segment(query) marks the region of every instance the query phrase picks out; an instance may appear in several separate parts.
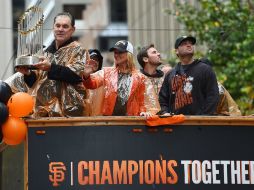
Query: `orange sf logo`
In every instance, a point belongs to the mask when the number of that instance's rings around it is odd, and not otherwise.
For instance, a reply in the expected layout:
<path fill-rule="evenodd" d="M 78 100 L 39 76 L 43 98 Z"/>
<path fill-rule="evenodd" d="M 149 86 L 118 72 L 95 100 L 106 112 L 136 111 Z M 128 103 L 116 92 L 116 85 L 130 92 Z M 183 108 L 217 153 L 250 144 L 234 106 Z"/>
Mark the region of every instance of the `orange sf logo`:
<path fill-rule="evenodd" d="M 65 177 L 65 175 L 64 171 L 66 171 L 66 168 L 63 162 L 51 162 L 49 165 L 49 171 L 51 174 L 50 176 L 49 174 L 49 179 L 53 184 L 54 187 L 61 185 L 59 183 L 64 181 Z"/>

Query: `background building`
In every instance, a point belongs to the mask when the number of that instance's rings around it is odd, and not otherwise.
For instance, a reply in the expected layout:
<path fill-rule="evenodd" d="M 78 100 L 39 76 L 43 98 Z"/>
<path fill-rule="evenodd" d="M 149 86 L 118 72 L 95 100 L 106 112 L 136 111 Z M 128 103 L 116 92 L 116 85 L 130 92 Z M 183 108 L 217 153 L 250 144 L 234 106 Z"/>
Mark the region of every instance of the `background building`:
<path fill-rule="evenodd" d="M 12 58 L 13 53 L 12 40 L 12 2 L 9 0 L 3 0 L 1 1 L 0 12 L 0 51 L 1 63 L 0 76 L 0 80 L 2 80 L 7 77 L 5 76 L 9 76 L 12 74 L 13 70 L 13 68 L 10 63 Z"/>
<path fill-rule="evenodd" d="M 165 13 L 165 9 L 174 9 L 174 6 L 171 0 L 141 0 L 137 1 L 133 0 L 128 0 L 128 16 L 129 36 L 129 40 L 134 43 L 136 47 L 141 46 L 148 45 L 154 43 L 156 48 L 162 53 L 162 58 L 167 59 L 170 54 L 170 49 L 172 51 L 176 36 L 179 34 L 179 29 L 180 27 L 175 20 L 174 17 L 169 15 Z"/>

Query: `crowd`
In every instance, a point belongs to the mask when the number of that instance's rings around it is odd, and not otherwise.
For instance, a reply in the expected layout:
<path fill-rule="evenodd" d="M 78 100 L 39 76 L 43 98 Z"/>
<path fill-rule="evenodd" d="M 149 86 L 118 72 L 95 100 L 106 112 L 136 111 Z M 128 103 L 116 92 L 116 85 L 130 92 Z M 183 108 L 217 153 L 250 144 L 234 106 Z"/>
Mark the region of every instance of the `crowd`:
<path fill-rule="evenodd" d="M 21 91 L 31 94 L 35 99 L 34 117 L 55 117 L 64 116 L 68 117 L 79 116 L 96 116 L 100 115 L 109 116 L 140 116 L 149 117 L 156 114 L 163 115 L 179 114 L 192 115 L 242 115 L 233 99 L 223 86 L 217 82 L 216 76 L 211 65 L 204 59 L 194 59 L 194 47 L 196 43 L 196 38 L 189 36 L 182 36 L 176 39 L 175 46 L 175 52 L 179 59 L 179 63 L 173 68 L 168 65 L 162 66 L 161 56 L 159 52 L 153 44 L 142 47 L 138 52 L 135 59 L 133 46 L 129 41 L 123 40 L 118 41 L 109 51 L 113 52 L 114 56 L 114 65 L 111 67 L 102 67 L 103 63 L 103 57 L 98 49 L 85 50 L 78 42 L 73 40 L 72 36 L 75 30 L 75 19 L 68 13 L 60 13 L 54 18 L 53 29 L 55 39 L 50 46 L 45 49 L 44 55 L 40 57 L 40 61 L 34 65 L 35 70 L 31 70 L 26 67 L 20 66 L 16 67 L 17 72 L 5 81 L 11 88 L 14 93 Z M 140 65 L 140 70 L 135 66 L 136 59 Z"/>

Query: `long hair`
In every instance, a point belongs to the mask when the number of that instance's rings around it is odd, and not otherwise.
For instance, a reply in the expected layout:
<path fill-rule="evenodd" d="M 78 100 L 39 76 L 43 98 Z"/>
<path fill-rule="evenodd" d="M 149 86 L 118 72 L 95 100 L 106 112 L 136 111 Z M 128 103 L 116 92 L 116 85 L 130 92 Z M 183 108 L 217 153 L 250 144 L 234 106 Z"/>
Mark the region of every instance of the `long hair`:
<path fill-rule="evenodd" d="M 127 52 L 127 68 L 128 72 L 131 72 L 135 70 L 136 68 L 133 54 L 129 52 Z"/>
<path fill-rule="evenodd" d="M 126 69 L 128 72 L 129 73 L 130 73 L 135 70 L 136 70 L 136 68 L 133 54 L 129 52 L 125 52 L 127 53 L 127 64 Z M 115 66 L 116 68 L 120 66 L 116 64 Z"/>

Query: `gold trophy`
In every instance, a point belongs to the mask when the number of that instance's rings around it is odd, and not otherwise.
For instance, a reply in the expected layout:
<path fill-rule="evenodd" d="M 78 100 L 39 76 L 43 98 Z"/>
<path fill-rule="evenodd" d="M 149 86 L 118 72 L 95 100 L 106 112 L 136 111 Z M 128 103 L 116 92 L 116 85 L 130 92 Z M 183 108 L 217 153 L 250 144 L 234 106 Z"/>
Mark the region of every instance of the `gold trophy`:
<path fill-rule="evenodd" d="M 15 67 L 26 67 L 29 69 L 34 69 L 36 68 L 32 65 L 39 62 L 39 58 L 43 53 L 43 20 L 44 18 L 42 9 L 37 6 L 33 6 L 28 9 L 25 12 L 20 18 L 18 22 L 18 44 L 17 57 L 15 63 Z"/>

